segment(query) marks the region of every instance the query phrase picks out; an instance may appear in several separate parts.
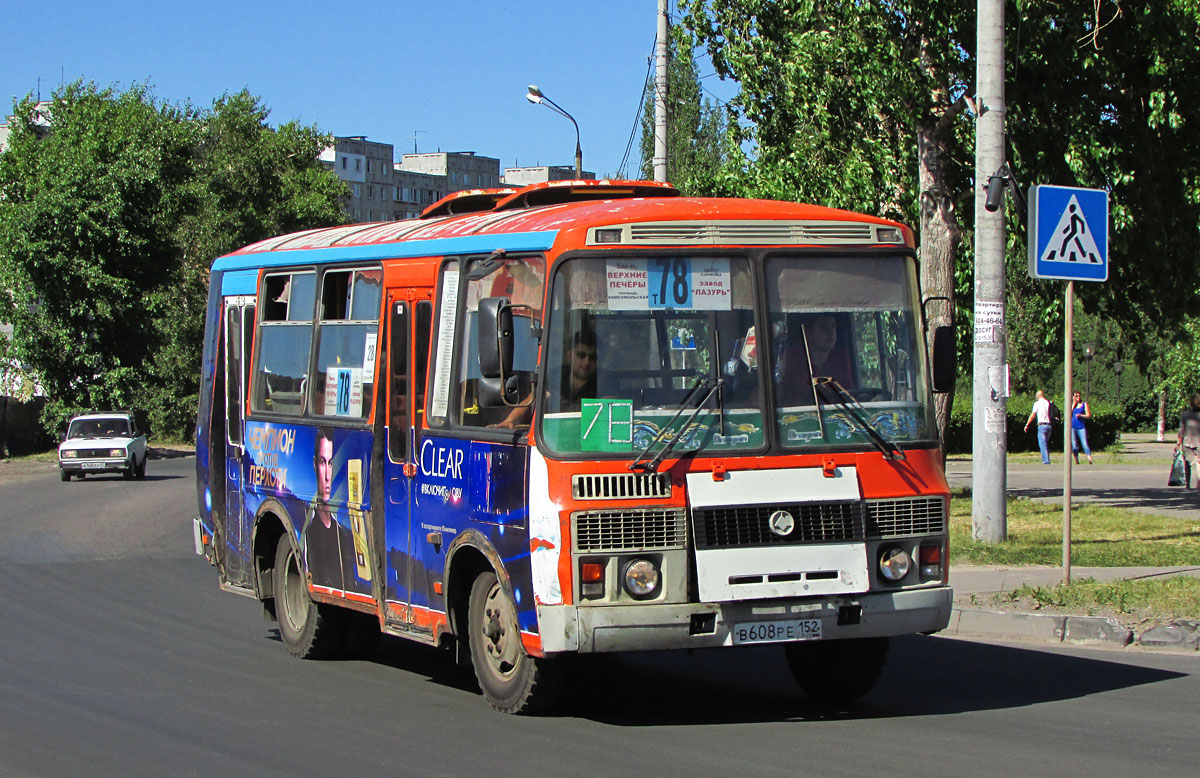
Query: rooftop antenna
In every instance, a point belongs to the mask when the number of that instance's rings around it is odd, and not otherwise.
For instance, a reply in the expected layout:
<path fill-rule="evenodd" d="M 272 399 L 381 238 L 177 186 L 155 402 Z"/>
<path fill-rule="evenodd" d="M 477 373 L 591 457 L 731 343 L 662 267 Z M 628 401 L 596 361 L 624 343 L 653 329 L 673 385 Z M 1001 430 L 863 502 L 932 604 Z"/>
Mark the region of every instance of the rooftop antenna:
<path fill-rule="evenodd" d="M 427 133 L 424 131 L 418 130 L 414 130 L 413 135 L 409 136 L 405 136 L 405 140 L 411 139 L 413 142 L 413 152 L 414 154 L 418 153 L 417 148 L 418 135 Z"/>

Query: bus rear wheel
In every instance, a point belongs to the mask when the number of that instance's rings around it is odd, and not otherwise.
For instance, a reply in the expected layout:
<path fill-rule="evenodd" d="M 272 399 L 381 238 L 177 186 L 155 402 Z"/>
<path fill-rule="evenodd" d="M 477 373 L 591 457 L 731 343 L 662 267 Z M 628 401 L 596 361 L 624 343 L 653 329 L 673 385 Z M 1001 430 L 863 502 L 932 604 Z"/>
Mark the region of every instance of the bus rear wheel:
<path fill-rule="evenodd" d="M 282 537 L 277 546 L 273 571 L 274 581 L 275 611 L 281 639 L 291 653 L 298 658 L 321 659 L 333 657 L 338 653 L 343 635 L 341 629 L 344 613 L 333 606 L 313 602 L 308 592 L 300 560 L 288 538 Z"/>
<path fill-rule="evenodd" d="M 870 691 L 878 681 L 886 661 L 889 645 L 888 637 L 788 643 L 784 648 L 785 657 L 795 680 L 806 693 L 823 703 L 832 704 L 844 704 L 856 700 Z"/>
<path fill-rule="evenodd" d="M 507 713 L 536 713 L 548 709 L 556 700 L 562 684 L 562 666 L 554 660 L 532 657 L 525 651 L 517 621 L 516 607 L 501 585 L 494 571 L 479 573 L 472 586 L 468 608 L 468 639 L 473 668 L 484 697 L 494 709 Z"/>

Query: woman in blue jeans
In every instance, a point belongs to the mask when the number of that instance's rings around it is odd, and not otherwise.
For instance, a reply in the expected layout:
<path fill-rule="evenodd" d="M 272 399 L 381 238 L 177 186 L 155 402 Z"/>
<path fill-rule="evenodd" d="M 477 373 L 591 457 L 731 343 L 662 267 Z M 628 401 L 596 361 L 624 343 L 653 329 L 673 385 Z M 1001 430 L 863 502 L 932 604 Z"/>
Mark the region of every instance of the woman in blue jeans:
<path fill-rule="evenodd" d="M 1079 464 L 1079 453 L 1081 448 L 1087 457 L 1089 464 L 1093 464 L 1092 454 L 1088 443 L 1085 419 L 1091 418 L 1089 403 L 1082 400 L 1080 392 L 1074 391 L 1072 399 L 1072 447 L 1075 463 Z"/>

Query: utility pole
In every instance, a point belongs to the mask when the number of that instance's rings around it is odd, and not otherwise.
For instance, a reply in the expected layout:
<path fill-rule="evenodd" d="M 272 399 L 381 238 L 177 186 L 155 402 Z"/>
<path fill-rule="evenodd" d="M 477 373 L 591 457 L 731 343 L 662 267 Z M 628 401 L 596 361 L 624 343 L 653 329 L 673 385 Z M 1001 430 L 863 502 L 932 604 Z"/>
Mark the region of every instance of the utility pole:
<path fill-rule="evenodd" d="M 667 83 L 668 31 L 667 0 L 658 0 L 657 33 L 655 49 L 655 139 L 653 164 L 654 180 L 660 182 L 667 182 Z"/>
<path fill-rule="evenodd" d="M 1005 104 L 1004 97 L 1004 0 L 977 0 L 977 46 L 975 198 L 975 243 L 973 411 L 972 504 L 972 536 L 978 541 L 998 543 L 1007 539 L 1006 492 L 1006 387 L 1005 266 L 1004 203 L 995 211 L 986 210 L 987 182 L 1004 163 Z"/>

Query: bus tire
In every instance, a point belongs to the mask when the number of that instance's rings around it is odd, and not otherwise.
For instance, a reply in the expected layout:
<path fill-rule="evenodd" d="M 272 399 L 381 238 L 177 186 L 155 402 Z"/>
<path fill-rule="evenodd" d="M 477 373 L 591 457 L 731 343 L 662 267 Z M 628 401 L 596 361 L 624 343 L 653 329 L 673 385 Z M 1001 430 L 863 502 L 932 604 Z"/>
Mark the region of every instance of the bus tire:
<path fill-rule="evenodd" d="M 524 649 L 517 623 L 516 608 L 492 571 L 488 570 L 476 576 L 471 589 L 468 610 L 468 635 L 471 659 L 477 681 L 485 698 L 494 709 L 502 712 L 531 714 L 547 710 L 555 701 L 561 686 L 561 669 L 554 660 L 531 657 Z"/>
<path fill-rule="evenodd" d="M 878 681 L 886 661 L 889 645 L 887 637 L 788 643 L 783 648 L 788 666 L 800 687 L 813 698 L 828 704 L 845 704 L 858 699 L 870 691 Z"/>
<path fill-rule="evenodd" d="M 309 595 L 300 559 L 287 537 L 281 537 L 277 545 L 273 571 L 275 608 L 280 638 L 293 656 L 305 659 L 322 659 L 334 657 L 341 647 L 343 635 L 341 629 L 344 613 L 334 606 L 313 602 Z"/>

